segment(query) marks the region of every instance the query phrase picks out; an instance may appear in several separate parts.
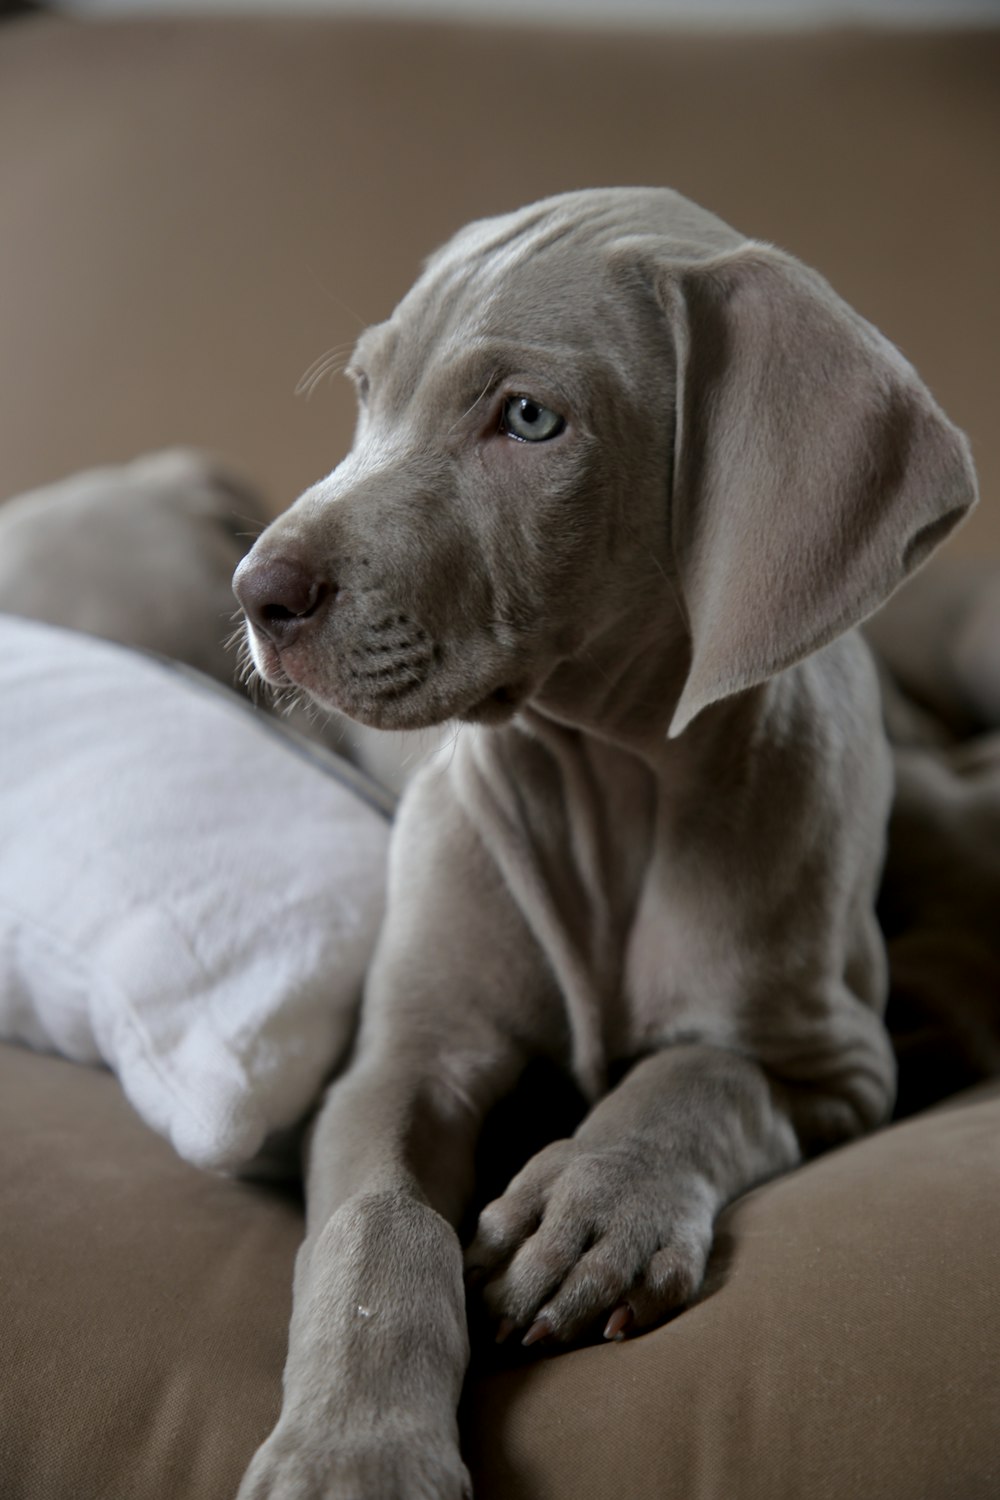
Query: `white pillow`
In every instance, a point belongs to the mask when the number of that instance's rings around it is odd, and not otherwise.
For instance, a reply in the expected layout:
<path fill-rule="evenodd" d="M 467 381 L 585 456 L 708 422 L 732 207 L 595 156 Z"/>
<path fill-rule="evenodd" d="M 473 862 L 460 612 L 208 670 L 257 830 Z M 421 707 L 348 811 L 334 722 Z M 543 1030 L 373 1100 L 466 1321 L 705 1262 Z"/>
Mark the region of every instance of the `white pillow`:
<path fill-rule="evenodd" d="M 350 1043 L 362 980 L 382 914 L 390 806 L 386 795 L 337 757 L 296 740 L 222 688 L 167 662 L 74 632 L 0 614 L 0 1036 L 84 1062 L 110 1064 L 138 1112 L 189 1162 L 233 1172 L 250 1166 L 269 1136 L 293 1125 L 306 1113 Z"/>

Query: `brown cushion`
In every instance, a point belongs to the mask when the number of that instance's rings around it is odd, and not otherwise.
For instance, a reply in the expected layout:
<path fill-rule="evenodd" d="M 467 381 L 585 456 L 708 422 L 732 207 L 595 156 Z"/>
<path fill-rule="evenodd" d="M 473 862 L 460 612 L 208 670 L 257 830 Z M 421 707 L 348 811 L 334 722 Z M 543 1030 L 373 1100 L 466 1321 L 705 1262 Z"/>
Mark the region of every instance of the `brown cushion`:
<path fill-rule="evenodd" d="M 662 1328 L 626 1345 L 589 1349 L 487 1382 L 475 1393 L 473 1467 L 480 1480 L 476 1500 L 581 1500 L 616 1495 L 712 1500 L 913 1500 L 917 1497 L 986 1500 L 1000 1492 L 1000 1311 L 996 1277 L 1000 1222 L 1000 1088 L 994 1086 L 830 1156 L 743 1199 L 721 1219 L 705 1300 Z"/>
<path fill-rule="evenodd" d="M 200 1172 L 184 1162 L 133 1113 L 111 1074 L 4 1045 L 0 1049 L 0 1383 L 0 1494 L 9 1500 L 220 1500 L 234 1492 L 241 1468 L 276 1416 L 290 1307 L 291 1269 L 303 1227 L 298 1203 L 269 1191 Z"/>
<path fill-rule="evenodd" d="M 1000 1302 L 995 1289 L 1000 1237 L 1000 1088 L 994 1086 L 831 1156 L 744 1198 L 722 1220 L 706 1298 L 667 1326 L 627 1344 L 582 1350 L 474 1380 L 465 1422 L 478 1500 L 653 1500 L 667 1493 L 689 1500 L 913 1499 L 919 1496 L 993 1500 L 1000 1482 Z M 0 1046 L 0 1493 L 12 1500 L 225 1500 L 277 1410 L 293 1260 L 302 1229 L 298 1204 L 272 1191 L 206 1175 L 184 1164 L 131 1113 L 111 1075 Z"/>

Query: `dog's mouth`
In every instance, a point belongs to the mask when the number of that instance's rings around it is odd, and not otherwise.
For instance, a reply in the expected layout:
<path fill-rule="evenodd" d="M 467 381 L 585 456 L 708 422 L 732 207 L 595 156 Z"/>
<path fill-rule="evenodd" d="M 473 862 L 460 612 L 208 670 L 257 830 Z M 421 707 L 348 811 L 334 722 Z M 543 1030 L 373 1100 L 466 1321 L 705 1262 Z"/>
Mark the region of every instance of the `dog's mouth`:
<path fill-rule="evenodd" d="M 494 725 L 506 722 L 518 712 L 530 694 L 530 684 L 522 680 L 518 682 L 502 684 L 475 702 L 458 716 L 468 722 L 489 725 Z"/>
<path fill-rule="evenodd" d="M 424 660 L 394 663 L 383 656 L 379 665 L 364 666 L 349 650 L 338 663 L 336 673 L 318 672 L 308 653 L 293 647 L 280 648 L 251 628 L 252 654 L 257 673 L 268 686 L 279 693 L 296 689 L 318 704 L 374 728 L 398 730 L 425 729 L 455 719 L 494 727 L 510 720 L 530 697 L 531 683 L 526 677 L 507 678 L 472 697 L 449 687 L 439 671 L 444 654 L 438 646 L 427 652 Z"/>
<path fill-rule="evenodd" d="M 281 690 L 293 688 L 297 685 L 285 669 L 280 653 L 275 645 L 256 631 L 247 621 L 244 626 L 245 634 L 245 648 L 252 663 L 252 669 L 263 683 L 272 689 Z"/>

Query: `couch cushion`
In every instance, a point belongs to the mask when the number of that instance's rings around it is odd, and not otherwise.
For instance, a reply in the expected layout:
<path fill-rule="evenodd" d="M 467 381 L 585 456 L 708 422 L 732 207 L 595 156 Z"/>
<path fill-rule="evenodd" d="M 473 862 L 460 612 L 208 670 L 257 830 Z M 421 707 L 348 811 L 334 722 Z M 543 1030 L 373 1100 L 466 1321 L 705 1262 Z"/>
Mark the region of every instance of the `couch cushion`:
<path fill-rule="evenodd" d="M 742 1199 L 721 1220 L 704 1300 L 664 1327 L 630 1344 L 589 1349 L 487 1382 L 475 1392 L 472 1413 L 477 1500 L 584 1500 L 624 1493 L 632 1497 L 682 1496 L 684 1500 L 913 1500 L 920 1496 L 986 1500 L 1000 1492 L 1000 1302 L 995 1289 L 1000 1227 L 1000 1088 L 993 1085 L 955 1100 L 951 1106 L 837 1152 Z"/>
<path fill-rule="evenodd" d="M 10 1500 L 224 1500 L 235 1491 L 240 1469 L 276 1417 L 290 1304 L 291 1268 L 301 1233 L 301 1211 L 293 1198 L 196 1170 L 140 1122 L 110 1073 L 0 1045 L 0 1384 L 0 1494 Z"/>
<path fill-rule="evenodd" d="M 1000 1240 L 1000 1087 L 993 1086 L 843 1150 L 747 1196 L 722 1219 L 706 1297 L 671 1323 L 634 1341 L 530 1361 L 524 1368 L 476 1372 L 464 1419 L 478 1500 L 659 1500 L 666 1493 L 688 1500 L 914 1500 L 918 1496 L 993 1500 L 1000 1487 L 1000 1301 L 996 1294 L 996 1247 Z M 225 1500 L 277 1412 L 293 1260 L 301 1232 L 300 1209 L 290 1196 L 201 1173 L 184 1163 L 130 1111 L 111 1075 L 0 1046 L 0 1381 L 0 1492 L 11 1500 Z"/>

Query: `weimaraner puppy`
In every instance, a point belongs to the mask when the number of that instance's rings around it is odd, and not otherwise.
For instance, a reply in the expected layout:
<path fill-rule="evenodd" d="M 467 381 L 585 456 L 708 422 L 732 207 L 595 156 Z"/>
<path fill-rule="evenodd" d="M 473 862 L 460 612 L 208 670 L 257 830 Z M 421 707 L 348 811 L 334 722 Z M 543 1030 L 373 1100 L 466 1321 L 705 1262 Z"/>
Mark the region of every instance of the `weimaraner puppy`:
<path fill-rule="evenodd" d="M 747 1188 L 885 1120 L 893 1104 L 894 1062 L 882 1023 L 887 964 L 873 909 L 892 785 L 874 670 L 855 627 L 917 566 L 975 502 L 969 449 L 902 356 L 810 270 L 769 245 L 752 242 L 670 190 L 573 192 L 467 228 L 435 256 L 389 320 L 363 334 L 350 366 L 361 407 L 351 454 L 264 533 L 236 574 L 258 673 L 377 728 L 414 729 L 456 719 L 461 726 L 406 790 L 394 840 L 387 918 L 369 978 L 356 1053 L 325 1099 L 311 1139 L 307 1236 L 299 1258 L 282 1413 L 240 1489 L 242 1500 L 451 1500 L 469 1492 L 455 1416 L 469 1348 L 459 1224 L 473 1189 L 473 1154 L 484 1118 L 538 1056 L 565 1066 L 591 1105 L 578 1130 L 536 1154 L 483 1212 L 465 1256 L 501 1336 L 552 1343 L 645 1330 L 698 1293 L 719 1209 Z"/>

